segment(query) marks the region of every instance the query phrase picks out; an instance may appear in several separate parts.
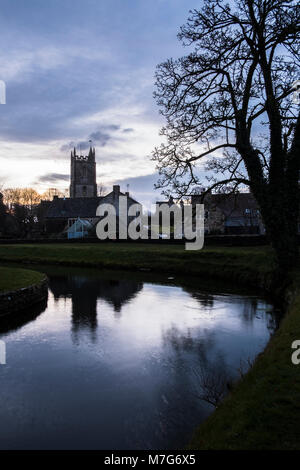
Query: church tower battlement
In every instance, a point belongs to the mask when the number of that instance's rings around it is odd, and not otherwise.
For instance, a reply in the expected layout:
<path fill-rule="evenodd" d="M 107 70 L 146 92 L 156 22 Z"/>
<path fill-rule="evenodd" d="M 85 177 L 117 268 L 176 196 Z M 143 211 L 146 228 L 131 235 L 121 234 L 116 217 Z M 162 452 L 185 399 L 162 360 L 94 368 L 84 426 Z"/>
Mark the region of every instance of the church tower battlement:
<path fill-rule="evenodd" d="M 71 150 L 71 173 L 70 196 L 71 198 L 86 197 L 97 197 L 96 169 L 95 148 L 90 147 L 89 153 L 87 156 L 77 155 L 75 147 L 73 152 Z"/>

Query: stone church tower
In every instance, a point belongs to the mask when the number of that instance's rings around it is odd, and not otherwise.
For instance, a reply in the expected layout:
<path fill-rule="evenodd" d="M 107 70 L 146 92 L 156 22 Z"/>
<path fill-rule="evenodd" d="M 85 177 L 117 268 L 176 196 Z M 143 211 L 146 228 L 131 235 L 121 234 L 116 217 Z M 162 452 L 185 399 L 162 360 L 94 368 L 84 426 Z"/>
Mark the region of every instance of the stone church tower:
<path fill-rule="evenodd" d="M 71 151 L 71 173 L 70 196 L 71 198 L 86 197 L 86 198 L 93 197 L 97 197 L 96 171 L 95 149 L 90 148 L 88 156 L 82 156 L 76 155 L 76 150 L 74 147 L 74 151 Z"/>

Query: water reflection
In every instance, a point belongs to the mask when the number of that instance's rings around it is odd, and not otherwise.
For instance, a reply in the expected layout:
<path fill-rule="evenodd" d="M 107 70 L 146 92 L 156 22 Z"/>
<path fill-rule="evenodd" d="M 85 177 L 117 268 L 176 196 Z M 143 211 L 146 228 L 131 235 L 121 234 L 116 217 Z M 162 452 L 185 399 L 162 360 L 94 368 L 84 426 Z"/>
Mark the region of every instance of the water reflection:
<path fill-rule="evenodd" d="M 214 403 L 237 376 L 241 360 L 253 359 L 264 347 L 275 325 L 270 314 L 271 307 L 265 300 L 252 295 L 238 295 L 205 287 L 193 288 L 139 280 L 107 273 L 61 269 L 57 272 L 49 270 L 49 301 L 44 313 L 13 331 L 8 329 L 0 335 L 7 343 L 8 365 L 0 368 L 0 401 L 6 405 L 0 408 L 0 448 L 53 449 L 168 449 L 184 447 L 196 426 L 211 413 Z"/>
<path fill-rule="evenodd" d="M 245 295 L 240 306 L 240 318 L 245 324 L 245 326 L 250 325 L 256 319 L 261 319 L 266 312 L 266 305 L 261 303 L 258 297 L 253 295 L 251 296 Z M 207 312 L 211 311 L 212 312 L 214 308 L 214 302 L 217 298 L 216 293 L 214 296 L 209 292 L 192 289 L 185 287 L 184 290 L 203 307 L 204 307 Z M 271 334 L 276 329 L 277 329 L 281 320 L 281 311 L 282 309 L 277 306 L 276 308 L 270 307 L 269 311 L 272 315 L 267 316 L 268 326 Z M 232 296 L 237 296 L 234 294 L 227 294 L 223 293 L 222 297 L 225 302 L 228 295 L 228 302 L 232 302 Z"/>
<path fill-rule="evenodd" d="M 115 318 L 119 318 L 121 315 L 122 306 L 133 299 L 142 288 L 143 284 L 139 282 L 125 280 L 121 281 L 113 279 L 95 279 L 78 275 L 70 275 L 68 276 L 60 276 L 50 277 L 49 284 L 49 288 L 53 295 L 55 300 L 71 298 L 72 304 L 72 335 L 74 342 L 78 343 L 80 330 L 89 330 L 93 341 L 96 341 L 97 317 L 97 300 L 102 299 L 112 306 Z"/>

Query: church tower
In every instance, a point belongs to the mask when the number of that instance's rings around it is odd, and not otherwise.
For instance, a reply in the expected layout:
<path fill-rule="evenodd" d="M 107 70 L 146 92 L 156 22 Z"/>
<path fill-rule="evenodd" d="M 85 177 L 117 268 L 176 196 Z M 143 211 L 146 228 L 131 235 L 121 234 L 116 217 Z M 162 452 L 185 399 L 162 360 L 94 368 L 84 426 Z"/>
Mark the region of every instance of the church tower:
<path fill-rule="evenodd" d="M 71 173 L 70 196 L 71 198 L 86 197 L 86 198 L 93 197 L 97 197 L 96 171 L 95 149 L 90 147 L 88 156 L 82 156 L 76 154 L 76 150 L 74 147 L 74 151 L 71 151 Z"/>

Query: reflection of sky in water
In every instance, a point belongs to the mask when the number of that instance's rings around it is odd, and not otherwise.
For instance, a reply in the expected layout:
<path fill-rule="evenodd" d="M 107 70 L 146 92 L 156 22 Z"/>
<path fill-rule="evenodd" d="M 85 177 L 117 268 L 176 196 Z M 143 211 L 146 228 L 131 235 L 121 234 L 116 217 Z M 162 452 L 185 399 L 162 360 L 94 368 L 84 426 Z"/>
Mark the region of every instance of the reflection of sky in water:
<path fill-rule="evenodd" d="M 254 357 L 265 345 L 272 330 L 272 316 L 266 312 L 271 308 L 266 302 L 255 297 L 211 293 L 168 285 L 160 285 L 127 280 L 119 281 L 79 275 L 51 275 L 50 280 L 50 291 L 47 310 L 33 321 L 1 336 L 7 343 L 7 366 L 0 368 L 1 385 L 0 398 L 3 405 L 0 410 L 0 447 L 49 448 L 169 448 L 184 445 L 194 427 L 204 419 L 213 408 L 205 402 L 195 398 L 195 371 L 200 364 L 211 370 L 220 368 L 227 370 L 229 378 L 236 375 L 241 362 Z"/>

